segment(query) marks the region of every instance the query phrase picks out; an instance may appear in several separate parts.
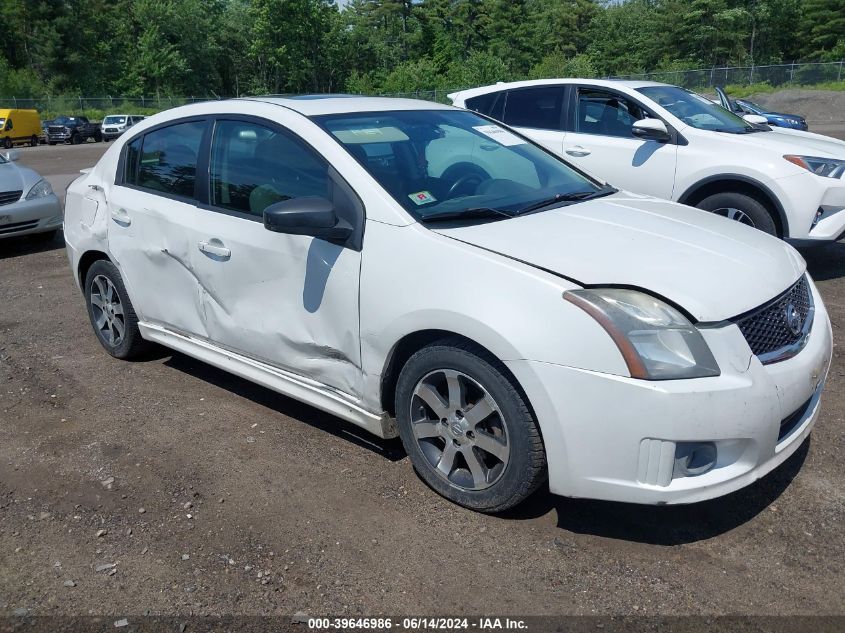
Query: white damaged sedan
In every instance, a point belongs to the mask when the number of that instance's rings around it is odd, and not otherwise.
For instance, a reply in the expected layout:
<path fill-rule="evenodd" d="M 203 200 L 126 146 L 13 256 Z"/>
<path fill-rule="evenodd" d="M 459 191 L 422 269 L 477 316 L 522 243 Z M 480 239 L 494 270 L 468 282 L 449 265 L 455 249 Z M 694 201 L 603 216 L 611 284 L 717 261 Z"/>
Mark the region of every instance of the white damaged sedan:
<path fill-rule="evenodd" d="M 323 96 L 245 99 L 190 105 L 148 118 L 118 140 L 93 169 L 68 188 L 65 228 L 68 255 L 97 337 L 110 355 L 130 359 L 154 341 L 319 408 L 386 438 L 399 435 L 416 470 L 433 489 L 457 503 L 483 512 L 513 507 L 545 482 L 558 495 L 654 504 L 695 502 L 735 491 L 770 472 L 800 446 L 817 418 L 833 345 L 827 312 L 801 257 L 791 246 L 752 228 L 689 207 L 618 191 L 585 175 L 524 137 L 475 113 L 421 101 Z"/>

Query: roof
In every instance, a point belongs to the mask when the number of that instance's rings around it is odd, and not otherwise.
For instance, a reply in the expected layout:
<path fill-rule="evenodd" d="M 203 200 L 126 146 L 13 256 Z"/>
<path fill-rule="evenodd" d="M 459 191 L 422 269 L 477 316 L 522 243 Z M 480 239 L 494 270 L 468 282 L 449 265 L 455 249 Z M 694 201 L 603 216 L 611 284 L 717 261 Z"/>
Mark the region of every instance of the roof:
<path fill-rule="evenodd" d="M 244 100 L 258 101 L 282 106 L 297 112 L 305 116 L 361 112 L 407 110 L 437 110 L 454 109 L 450 106 L 428 101 L 413 99 L 327 94 L 317 95 L 271 96 L 248 97 Z"/>
<path fill-rule="evenodd" d="M 568 78 L 555 78 L 551 79 L 545 79 L 509 82 L 500 82 L 496 84 L 460 91 L 450 94 L 449 97 L 453 99 L 459 96 L 464 99 L 494 91 L 505 89 L 550 85 L 556 85 L 576 83 L 581 83 L 601 87 L 625 87 L 631 89 L 636 89 L 651 86 L 668 85 L 662 83 L 649 81 L 633 80 L 603 79 Z"/>

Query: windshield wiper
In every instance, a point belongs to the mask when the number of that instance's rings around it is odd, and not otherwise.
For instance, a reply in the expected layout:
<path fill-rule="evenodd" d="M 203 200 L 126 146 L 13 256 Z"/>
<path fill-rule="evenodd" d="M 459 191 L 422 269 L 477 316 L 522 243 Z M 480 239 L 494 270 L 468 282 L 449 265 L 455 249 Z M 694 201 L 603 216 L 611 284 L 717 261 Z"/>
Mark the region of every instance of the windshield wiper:
<path fill-rule="evenodd" d="M 613 187 L 607 185 L 595 190 L 570 192 L 566 193 L 559 193 L 552 197 L 538 201 L 518 210 L 514 215 L 521 215 L 533 212 L 560 202 L 580 202 L 605 196 L 619 191 Z"/>
<path fill-rule="evenodd" d="M 420 221 L 424 223 L 452 220 L 477 219 L 495 219 L 510 218 L 514 215 L 503 210 L 487 207 L 476 207 L 465 209 L 439 212 L 420 217 Z"/>

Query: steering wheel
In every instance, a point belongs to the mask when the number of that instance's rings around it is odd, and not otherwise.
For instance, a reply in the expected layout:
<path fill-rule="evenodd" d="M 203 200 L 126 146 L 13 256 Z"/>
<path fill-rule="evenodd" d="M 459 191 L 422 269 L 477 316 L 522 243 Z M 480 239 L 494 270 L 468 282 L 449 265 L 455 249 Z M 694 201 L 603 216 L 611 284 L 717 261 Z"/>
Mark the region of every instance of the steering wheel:
<path fill-rule="evenodd" d="M 461 192 L 463 188 L 469 185 L 474 185 L 471 189 L 467 189 L 466 194 L 468 195 L 474 192 L 477 188 L 484 180 L 489 179 L 489 176 L 475 171 L 470 171 L 458 177 L 449 188 L 446 198 L 450 199 L 457 196 Z"/>

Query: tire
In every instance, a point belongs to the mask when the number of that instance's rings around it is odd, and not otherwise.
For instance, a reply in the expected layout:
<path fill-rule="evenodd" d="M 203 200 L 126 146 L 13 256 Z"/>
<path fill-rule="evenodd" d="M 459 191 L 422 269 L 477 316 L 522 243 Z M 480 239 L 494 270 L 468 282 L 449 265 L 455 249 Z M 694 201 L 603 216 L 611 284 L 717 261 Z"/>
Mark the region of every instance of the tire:
<path fill-rule="evenodd" d="M 464 507 L 483 512 L 500 512 L 515 506 L 524 500 L 547 479 L 546 458 L 538 426 L 523 396 L 509 377 L 506 368 L 491 355 L 462 339 L 454 338 L 436 342 L 415 353 L 402 368 L 397 384 L 395 402 L 400 437 L 415 469 L 424 481 L 439 494 Z M 449 382 L 457 396 L 449 399 Z M 478 405 L 482 407 L 476 415 L 471 414 Z"/>
<path fill-rule="evenodd" d="M 151 344 L 142 338 L 138 326 L 138 320 L 119 272 L 113 264 L 106 260 L 99 260 L 92 265 L 87 273 L 84 285 L 84 292 L 89 318 L 96 335 L 102 346 L 110 355 L 120 359 L 130 359 L 135 358 L 147 351 Z M 97 301 L 107 300 L 105 304 L 115 306 L 115 298 L 122 315 L 116 310 L 109 310 L 112 316 L 103 318 L 107 311 L 97 305 Z M 109 325 L 109 319 L 113 323 L 119 319 L 123 325 L 122 335 L 117 325 Z M 96 302 L 91 297 L 95 294 L 99 297 Z M 111 300 L 109 300 L 109 286 L 111 286 Z M 110 339 L 114 335 L 114 342 Z"/>
<path fill-rule="evenodd" d="M 103 138 L 101 134 L 97 133 L 94 137 L 94 141 L 99 143 L 103 141 Z"/>
<path fill-rule="evenodd" d="M 735 192 L 721 192 L 707 197 L 699 202 L 696 206 L 701 209 L 709 211 L 740 222 L 774 236 L 778 236 L 777 225 L 771 213 L 765 206 L 755 199 L 747 195 Z"/>
<path fill-rule="evenodd" d="M 10 137 L 5 137 L 5 138 L 3 142 L 3 147 L 6 149 L 10 149 L 13 147 L 13 143 Z"/>
<path fill-rule="evenodd" d="M 77 145 L 82 143 L 83 141 L 82 137 L 78 134 L 74 134 L 71 138 L 70 142 L 71 142 L 72 145 Z"/>
<path fill-rule="evenodd" d="M 110 141 L 110 138 L 104 136 L 101 138 L 102 142 L 107 143 Z"/>
<path fill-rule="evenodd" d="M 32 136 L 30 140 L 30 146 L 33 147 L 37 147 L 38 145 L 38 137 L 36 136 Z"/>

